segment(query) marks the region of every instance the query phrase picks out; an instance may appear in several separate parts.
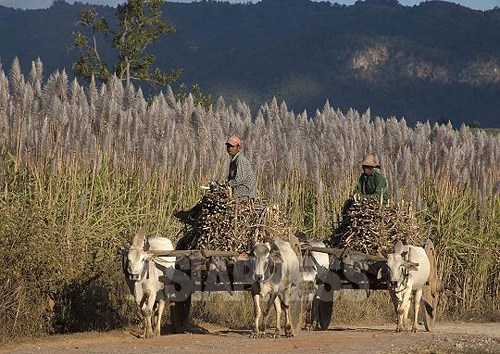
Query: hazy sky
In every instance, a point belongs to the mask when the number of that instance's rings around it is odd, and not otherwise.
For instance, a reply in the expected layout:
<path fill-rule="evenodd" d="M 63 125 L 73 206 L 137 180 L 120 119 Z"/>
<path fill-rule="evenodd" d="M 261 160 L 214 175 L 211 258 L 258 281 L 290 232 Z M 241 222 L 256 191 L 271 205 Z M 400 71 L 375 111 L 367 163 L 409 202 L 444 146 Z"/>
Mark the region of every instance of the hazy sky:
<path fill-rule="evenodd" d="M 53 0 L 0 0 L 0 5 L 17 8 L 27 9 L 46 8 L 50 6 Z M 494 8 L 496 6 L 500 7 L 500 0 L 448 0 L 446 1 L 457 3 L 467 7 L 479 10 L 486 10 Z M 126 0 L 79 0 L 79 2 L 86 3 L 115 6 L 118 4 L 122 3 Z M 399 0 L 399 3 L 406 6 L 412 6 L 424 2 L 421 0 Z M 341 4 L 351 5 L 355 3 L 356 0 L 328 0 L 331 2 L 335 2 Z M 228 0 L 232 3 L 245 3 L 250 2 L 247 0 Z M 176 2 L 190 2 L 193 0 L 176 0 Z M 65 0 L 69 3 L 72 3 L 76 0 Z M 259 0 L 252 0 L 253 4 Z M 172 2 L 172 0 L 166 0 Z"/>

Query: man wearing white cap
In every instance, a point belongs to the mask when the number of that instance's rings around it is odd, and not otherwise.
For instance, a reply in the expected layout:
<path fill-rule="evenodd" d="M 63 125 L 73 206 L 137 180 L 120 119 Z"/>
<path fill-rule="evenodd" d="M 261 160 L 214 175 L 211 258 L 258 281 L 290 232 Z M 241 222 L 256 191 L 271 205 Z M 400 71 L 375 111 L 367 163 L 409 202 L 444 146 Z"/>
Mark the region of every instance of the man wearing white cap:
<path fill-rule="evenodd" d="M 242 154 L 240 150 L 242 142 L 238 136 L 232 135 L 234 136 L 229 137 L 226 143 L 226 149 L 231 158 L 228 177 L 228 184 L 233 190 L 234 197 L 247 197 L 251 199 L 256 199 L 256 179 L 250 161 Z"/>
<path fill-rule="evenodd" d="M 380 166 L 376 158 L 373 154 L 369 153 L 363 159 L 360 163 L 362 167 L 363 172 L 359 178 L 359 180 L 354 192 L 366 198 L 375 198 L 378 200 L 386 202 L 389 198 L 387 183 L 383 175 L 377 170 Z"/>

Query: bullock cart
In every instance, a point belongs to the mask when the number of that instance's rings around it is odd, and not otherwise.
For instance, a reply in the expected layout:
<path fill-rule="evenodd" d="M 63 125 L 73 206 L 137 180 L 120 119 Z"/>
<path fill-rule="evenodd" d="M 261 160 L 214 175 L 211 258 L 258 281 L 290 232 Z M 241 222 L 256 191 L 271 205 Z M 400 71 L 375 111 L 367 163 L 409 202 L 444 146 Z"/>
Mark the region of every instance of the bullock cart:
<path fill-rule="evenodd" d="M 191 309 L 191 296 L 196 292 L 226 292 L 230 294 L 249 289 L 253 282 L 251 265 L 249 260 L 238 260 L 239 253 L 231 251 L 205 250 L 155 250 L 151 251 L 156 257 L 173 256 L 177 259 L 172 279 L 160 279 L 167 285 L 167 296 L 171 301 L 170 310 L 171 323 L 175 332 L 181 332 L 185 330 Z"/>
<path fill-rule="evenodd" d="M 250 288 L 253 282 L 249 260 L 238 260 L 239 253 L 231 251 L 203 250 L 178 250 L 147 247 L 143 249 L 145 255 L 144 259 L 151 260 L 159 266 L 169 267 L 169 271 L 163 273 L 158 279 L 163 286 L 165 296 L 170 302 L 171 323 L 175 332 L 182 332 L 186 327 L 190 312 L 192 294 L 197 291 L 208 292 L 224 292 L 232 293 Z M 128 257 L 133 247 L 128 248 L 122 247 L 117 251 L 122 257 L 122 267 L 129 284 L 130 274 Z M 141 281 L 150 277 L 146 260 L 142 260 L 142 269 L 137 277 Z M 166 262 L 170 258 L 174 257 L 175 261 Z M 131 291 L 135 292 L 132 284 Z M 139 301 L 143 302 L 142 295 Z"/>
<path fill-rule="evenodd" d="M 175 270 L 170 278 L 164 277 L 160 279 L 165 285 L 167 297 L 170 301 L 170 312 L 171 322 L 174 332 L 183 332 L 187 326 L 191 307 L 191 297 L 196 292 L 225 292 L 232 295 L 236 292 L 249 290 L 255 282 L 253 278 L 253 268 L 252 260 L 248 258 L 242 259 L 239 252 L 233 251 L 207 250 L 202 249 L 176 250 L 153 250 L 148 251 L 156 257 L 176 257 Z M 291 324 L 294 332 L 300 331 L 300 324 L 302 308 L 302 301 L 292 300 L 290 304 L 290 310 L 292 314 Z"/>
<path fill-rule="evenodd" d="M 344 289 L 355 289 L 367 291 L 374 290 L 388 290 L 388 285 L 383 274 L 386 261 L 384 258 L 350 250 L 347 248 L 328 248 L 304 246 L 302 252 L 313 251 L 327 253 L 330 258 L 330 266 L 329 270 L 323 278 L 318 278 L 317 282 L 323 286 L 319 288 L 320 290 L 316 297 L 318 311 L 317 315 L 320 328 L 326 330 L 330 323 L 333 311 L 333 292 Z M 439 292 L 441 289 L 441 284 L 438 278 L 437 269 L 437 263 L 435 249 L 432 241 L 428 239 L 425 244 L 424 248 L 431 264 L 431 273 L 428 282 L 423 291 L 424 304 L 423 308 L 424 316 L 424 325 L 427 331 L 431 331 L 434 325 Z"/>

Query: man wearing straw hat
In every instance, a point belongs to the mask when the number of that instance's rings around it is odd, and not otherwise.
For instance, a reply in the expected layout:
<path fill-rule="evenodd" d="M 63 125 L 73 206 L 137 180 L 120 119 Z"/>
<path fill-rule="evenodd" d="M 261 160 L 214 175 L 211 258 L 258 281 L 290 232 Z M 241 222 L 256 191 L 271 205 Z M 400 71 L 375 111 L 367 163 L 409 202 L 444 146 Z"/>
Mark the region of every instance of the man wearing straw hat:
<path fill-rule="evenodd" d="M 368 153 L 364 157 L 360 163 L 363 170 L 356 187 L 354 193 L 362 196 L 366 198 L 377 198 L 375 199 L 385 202 L 389 200 L 389 196 L 386 179 L 379 171 L 380 166 L 374 154 Z"/>
<path fill-rule="evenodd" d="M 256 198 L 256 179 L 250 161 L 240 152 L 242 141 L 238 136 L 234 135 L 229 137 L 226 143 L 226 149 L 231 158 L 229 166 L 228 185 L 232 188 L 234 197 L 238 198 L 247 197 L 253 200 Z"/>

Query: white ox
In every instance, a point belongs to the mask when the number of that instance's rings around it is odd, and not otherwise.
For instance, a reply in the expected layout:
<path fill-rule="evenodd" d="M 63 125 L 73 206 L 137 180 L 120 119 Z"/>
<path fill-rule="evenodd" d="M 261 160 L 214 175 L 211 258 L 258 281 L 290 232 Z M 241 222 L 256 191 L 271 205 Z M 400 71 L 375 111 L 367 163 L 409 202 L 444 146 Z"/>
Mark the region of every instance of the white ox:
<path fill-rule="evenodd" d="M 307 330 L 313 330 L 318 328 L 319 301 L 318 296 L 320 287 L 324 287 L 324 284 L 318 285 L 318 279 L 322 280 L 326 279 L 330 263 L 328 253 L 306 250 L 302 262 L 302 270 L 301 268 L 302 279 L 305 283 L 306 288 L 306 312 L 305 324 Z M 308 240 L 301 243 L 301 246 L 320 247 L 325 248 L 326 246 L 322 241 L 312 240 Z"/>
<path fill-rule="evenodd" d="M 402 330 L 406 323 L 411 303 L 411 296 L 413 292 L 415 293 L 414 302 L 414 319 L 412 327 L 413 332 L 417 331 L 418 318 L 420 307 L 422 303 L 422 291 L 428 280 L 430 273 L 430 263 L 424 248 L 410 245 L 403 245 L 399 240 L 394 247 L 394 252 L 387 256 L 387 280 L 389 284 L 389 289 L 398 319 L 396 331 L 398 332 Z"/>
<path fill-rule="evenodd" d="M 136 302 L 140 308 L 144 323 L 144 337 L 147 338 L 160 335 L 161 321 L 167 295 L 162 279 L 172 279 L 175 266 L 175 257 L 156 257 L 149 250 L 173 250 L 172 242 L 168 238 L 154 236 L 146 238 L 144 234 L 139 233 L 134 236 L 132 244 L 129 249 L 126 257 L 123 261 L 123 268 L 126 278 L 127 284 Z M 157 311 L 157 317 L 153 316 L 156 309 Z M 154 333 L 153 330 L 153 321 L 154 323 Z"/>
<path fill-rule="evenodd" d="M 285 335 L 288 337 L 294 336 L 290 314 L 290 304 L 294 291 L 298 289 L 300 279 L 299 260 L 297 255 L 289 243 L 280 239 L 274 239 L 274 242 L 259 243 L 254 246 L 250 254 L 246 253 L 242 255 L 244 259 L 249 256 L 253 258 L 253 278 L 255 282 L 252 286 L 252 292 L 254 307 L 254 330 L 250 337 L 265 337 L 267 317 L 271 307 L 274 303 L 276 314 L 276 328 L 274 337 L 279 337 L 281 334 L 281 316 L 282 308 L 284 309 L 286 322 L 285 329 Z M 268 296 L 270 297 L 263 312 L 261 306 L 261 301 Z"/>

